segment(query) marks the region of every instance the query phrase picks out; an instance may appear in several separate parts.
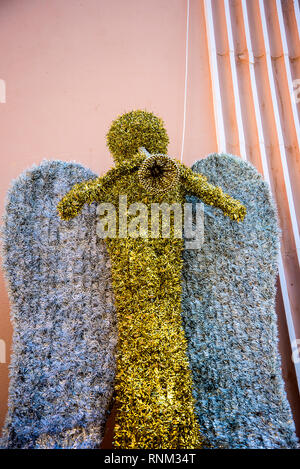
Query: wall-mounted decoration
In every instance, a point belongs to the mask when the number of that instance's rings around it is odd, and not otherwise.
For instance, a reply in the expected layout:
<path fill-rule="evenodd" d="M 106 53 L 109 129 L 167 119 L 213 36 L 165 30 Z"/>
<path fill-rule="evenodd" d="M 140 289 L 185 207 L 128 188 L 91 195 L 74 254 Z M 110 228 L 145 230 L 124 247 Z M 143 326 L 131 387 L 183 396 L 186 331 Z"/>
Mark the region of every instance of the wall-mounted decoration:
<path fill-rule="evenodd" d="M 252 166 L 231 155 L 212 155 L 195 163 L 192 170 L 166 155 L 168 138 L 161 119 L 145 111 L 134 111 L 117 118 L 108 134 L 108 144 L 117 165 L 100 178 L 78 164 L 55 161 L 45 162 L 21 175 L 8 193 L 4 229 L 4 262 L 11 302 L 14 333 L 9 406 L 2 446 L 20 448 L 97 448 L 101 444 L 104 426 L 113 402 L 117 407 L 114 448 L 244 448 L 295 447 L 296 439 L 289 406 L 285 395 L 277 349 L 277 332 L 274 308 L 278 231 L 275 209 L 267 186 Z M 121 196 L 126 196 L 126 204 L 178 204 L 204 202 L 204 242 L 199 249 L 184 249 L 183 237 L 176 237 L 173 225 L 169 237 L 129 236 L 133 213 L 122 223 L 119 204 Z M 117 207 L 117 236 L 103 239 L 96 235 L 101 202 Z M 150 228 L 146 212 L 139 217 L 139 225 Z"/>

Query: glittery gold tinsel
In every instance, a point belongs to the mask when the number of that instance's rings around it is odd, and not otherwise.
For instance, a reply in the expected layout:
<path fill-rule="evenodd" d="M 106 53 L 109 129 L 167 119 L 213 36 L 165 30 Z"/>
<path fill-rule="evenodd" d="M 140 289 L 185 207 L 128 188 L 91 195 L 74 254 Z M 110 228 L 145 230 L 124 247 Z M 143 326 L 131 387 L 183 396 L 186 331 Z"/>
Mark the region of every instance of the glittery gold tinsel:
<path fill-rule="evenodd" d="M 139 180 L 141 184 L 146 190 L 149 193 L 153 194 L 161 192 L 165 192 L 177 186 L 179 181 L 179 170 L 176 162 L 166 155 L 159 154 L 155 154 L 145 158 L 138 172 Z"/>
<path fill-rule="evenodd" d="M 175 238 L 172 224 L 170 238 L 107 238 L 106 242 L 112 263 L 112 278 L 117 312 L 119 337 L 117 357 L 116 392 L 117 411 L 114 442 L 115 448 L 174 449 L 192 449 L 201 447 L 202 438 L 196 416 L 192 391 L 192 379 L 186 352 L 187 346 L 181 320 L 181 254 L 183 246 L 182 239 Z M 140 201 L 150 209 L 151 203 L 183 203 L 186 193 L 197 195 L 206 203 L 220 208 L 233 220 L 243 220 L 246 210 L 240 202 L 223 193 L 221 189 L 208 183 L 206 177 L 194 173 L 188 168 L 178 163 L 178 183 L 171 186 L 167 192 L 151 191 L 153 187 L 157 189 L 156 172 L 147 174 L 147 165 L 140 181 L 139 169 L 145 160 L 145 156 L 128 152 L 143 145 L 149 151 L 159 153 L 168 143 L 161 129 L 162 122 L 150 113 L 135 111 L 126 115 L 123 122 L 114 121 L 108 140 L 118 165 L 101 178 L 76 185 L 57 205 L 61 218 L 67 220 L 77 215 L 85 203 L 100 202 L 112 202 L 118 210 L 119 194 L 127 194 L 127 205 Z M 130 124 L 129 132 L 124 131 L 124 122 Z M 146 187 L 141 183 L 145 174 L 147 179 Z M 147 131 L 143 141 L 143 132 L 146 127 Z M 170 182 L 165 174 L 167 185 Z"/>
<path fill-rule="evenodd" d="M 124 114 L 120 116 L 112 122 L 109 132 L 107 134 L 107 145 L 116 162 L 123 162 L 127 158 L 131 159 L 132 155 L 136 154 L 141 146 L 145 147 L 149 153 L 166 153 L 169 140 L 163 121 L 152 113 L 141 110 L 136 110 Z"/>

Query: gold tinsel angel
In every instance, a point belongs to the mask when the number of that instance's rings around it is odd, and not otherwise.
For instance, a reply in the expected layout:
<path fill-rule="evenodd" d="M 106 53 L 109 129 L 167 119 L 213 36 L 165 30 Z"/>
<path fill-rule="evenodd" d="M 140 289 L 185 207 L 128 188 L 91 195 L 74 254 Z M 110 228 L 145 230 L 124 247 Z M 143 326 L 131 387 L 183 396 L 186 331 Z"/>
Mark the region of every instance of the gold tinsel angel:
<path fill-rule="evenodd" d="M 148 208 L 153 204 L 183 204 L 187 193 L 201 198 L 203 202 L 219 208 L 234 221 L 243 221 L 247 209 L 238 201 L 223 193 L 222 189 L 209 184 L 206 177 L 193 171 L 166 155 L 169 140 L 162 120 L 149 112 L 139 110 L 124 114 L 114 121 L 107 136 L 108 146 L 117 164 L 103 176 L 77 184 L 58 203 L 58 210 L 62 219 L 67 220 L 77 216 L 86 203 L 111 203 L 116 209 L 117 229 L 114 236 L 105 238 L 110 257 L 119 335 L 117 356 L 116 393 L 117 413 L 114 440 L 115 448 L 180 449 L 201 448 L 202 435 L 195 413 L 192 389 L 192 378 L 186 353 L 187 346 L 181 319 L 181 277 L 183 240 L 171 225 L 169 237 L 151 237 L 140 235 L 129 236 L 128 231 L 133 217 L 123 220 L 119 204 L 120 200 L 141 210 L 141 203 Z M 145 213 L 140 213 L 139 221 L 145 231 L 150 225 Z"/>

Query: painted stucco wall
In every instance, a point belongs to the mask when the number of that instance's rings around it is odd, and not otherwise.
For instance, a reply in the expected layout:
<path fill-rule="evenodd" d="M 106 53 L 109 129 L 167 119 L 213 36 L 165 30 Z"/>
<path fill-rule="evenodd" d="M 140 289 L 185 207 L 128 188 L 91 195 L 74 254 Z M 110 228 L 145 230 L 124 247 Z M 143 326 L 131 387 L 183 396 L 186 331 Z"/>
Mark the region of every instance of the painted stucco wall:
<path fill-rule="evenodd" d="M 186 54 L 186 26 L 187 0 L 109 0 L 1 0 L 0 5 L 0 138 L 1 145 L 0 168 L 0 209 L 3 214 L 5 194 L 12 180 L 24 170 L 44 159 L 76 160 L 101 175 L 113 163 L 105 143 L 105 135 L 113 119 L 123 112 L 139 108 L 152 111 L 164 119 L 170 138 L 169 155 L 180 157 L 182 141 Z M 213 70 L 209 51 L 216 54 L 220 79 L 222 115 L 225 123 L 226 151 L 241 155 L 242 144 L 239 132 L 226 19 L 223 0 L 213 0 L 211 4 L 216 50 L 211 50 L 207 19 L 207 9 L 211 3 L 204 0 L 190 0 L 186 128 L 183 162 L 189 165 L 196 160 L 218 150 L 218 131 Z M 298 295 L 291 284 L 299 279 L 296 263 L 295 249 L 278 143 L 271 110 L 269 89 L 265 82 L 266 71 L 262 62 L 259 79 L 261 96 L 265 96 L 266 102 L 263 109 L 267 144 L 267 153 L 272 179 L 280 201 L 281 222 L 284 232 L 284 260 L 296 330 L 299 334 Z M 262 172 L 261 153 L 253 102 L 243 19 L 243 0 L 230 0 L 229 5 L 234 37 L 235 58 L 239 75 L 239 92 L 242 106 L 247 158 Z M 0 363 L 0 428 L 5 415 L 7 402 L 8 372 L 12 327 L 9 318 L 9 303 L 3 276 L 0 277 L 0 350 L 3 363 Z M 299 423 L 299 399 L 280 284 L 278 283 L 278 310 L 284 373 L 295 418 Z M 291 115 L 290 96 L 284 84 L 282 98 L 286 112 L 285 143 L 288 150 L 288 159 L 293 195 L 298 196 L 299 149 Z M 282 1 L 290 54 L 299 55 L 298 32 L 293 0 Z M 259 19 L 258 0 L 247 5 L 253 32 Z M 277 17 L 275 0 L 266 0 L 266 10 L 271 19 Z M 275 53 L 280 56 L 280 44 L 276 39 L 276 23 L 273 31 L 269 31 Z M 300 78 L 299 61 L 293 60 L 293 78 Z M 257 57 L 261 51 L 258 30 L 255 44 Z M 284 72 L 276 62 L 277 76 Z"/>

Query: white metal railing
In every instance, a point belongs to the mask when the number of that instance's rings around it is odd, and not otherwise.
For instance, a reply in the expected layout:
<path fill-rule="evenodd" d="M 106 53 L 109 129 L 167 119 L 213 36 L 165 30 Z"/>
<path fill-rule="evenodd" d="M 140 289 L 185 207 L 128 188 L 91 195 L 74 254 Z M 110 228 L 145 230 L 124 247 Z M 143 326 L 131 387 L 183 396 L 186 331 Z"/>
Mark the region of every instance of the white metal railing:
<path fill-rule="evenodd" d="M 288 201 L 293 233 L 297 252 L 298 260 L 300 259 L 300 242 L 293 195 L 287 162 L 287 157 L 279 108 L 278 98 L 276 92 L 274 73 L 271 60 L 269 36 L 263 0 L 258 0 L 258 8 L 263 35 L 268 83 L 271 95 L 272 111 L 276 127 L 276 135 L 278 142 L 286 192 Z M 249 20 L 248 9 L 246 0 L 239 0 L 242 13 L 242 18 L 249 61 L 250 91 L 255 113 L 255 119 L 258 138 L 260 157 L 264 178 L 272 191 L 271 176 L 269 169 L 264 133 L 264 118 L 261 111 L 258 91 L 259 87 L 258 78 L 255 71 L 255 60 L 253 52 L 253 45 L 251 35 L 251 25 Z M 220 85 L 220 77 L 218 68 L 214 21 L 213 9 L 211 0 L 204 0 L 204 5 L 212 85 L 215 122 L 219 152 L 226 150 L 226 139 L 223 113 L 222 108 L 222 91 Z M 233 26 L 229 0 L 223 0 L 224 4 L 226 25 L 229 49 L 232 83 L 234 94 L 236 118 L 240 144 L 241 158 L 248 159 L 245 145 L 245 124 L 242 118 L 242 112 L 238 82 L 238 73 L 236 64 L 233 35 Z M 291 347 L 296 343 L 296 336 L 283 256 L 281 251 L 279 257 L 279 277 Z M 276 0 L 277 11 L 279 23 L 287 77 L 290 95 L 293 91 L 287 44 L 283 18 L 282 7 L 280 0 Z M 300 138 L 297 111 L 291 95 L 291 101 L 293 108 L 293 116 L 298 142 Z M 295 369 L 298 382 L 298 386 L 300 391 L 300 361 L 294 360 Z M 299 5 L 297 0 L 294 3 L 295 14 L 299 15 Z M 300 17 L 298 15 L 297 22 L 299 28 Z"/>
<path fill-rule="evenodd" d="M 259 7 L 261 19 L 264 40 L 266 55 L 266 61 L 273 108 L 273 112 L 275 120 L 277 135 L 278 140 L 285 185 L 289 206 L 289 208 L 297 254 L 299 263 L 300 263 L 300 241 L 299 232 L 292 189 L 289 175 L 289 171 L 287 161 L 287 157 L 283 134 L 282 126 L 280 118 L 279 106 L 276 89 L 274 74 L 271 60 L 270 45 L 267 27 L 267 25 L 263 0 L 259 0 Z"/>

